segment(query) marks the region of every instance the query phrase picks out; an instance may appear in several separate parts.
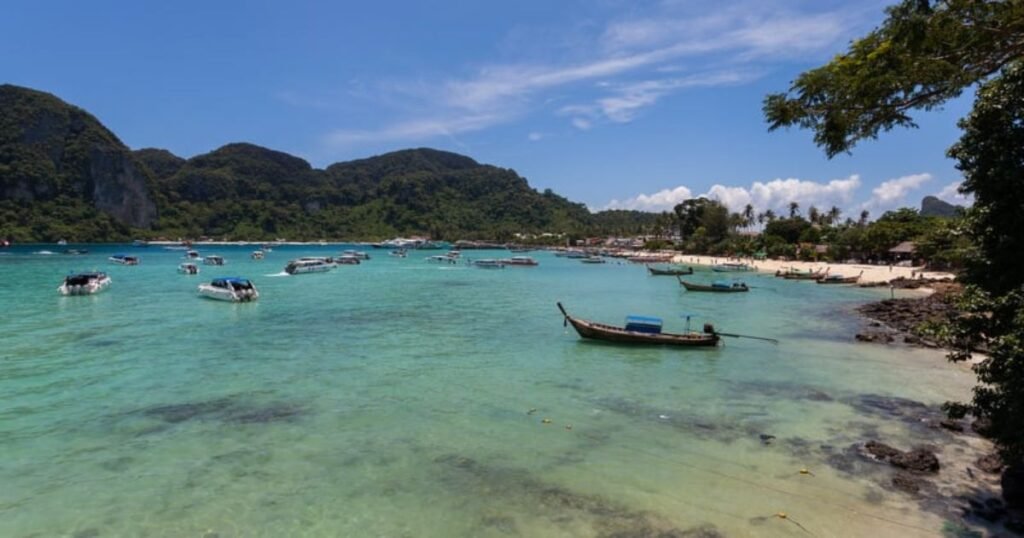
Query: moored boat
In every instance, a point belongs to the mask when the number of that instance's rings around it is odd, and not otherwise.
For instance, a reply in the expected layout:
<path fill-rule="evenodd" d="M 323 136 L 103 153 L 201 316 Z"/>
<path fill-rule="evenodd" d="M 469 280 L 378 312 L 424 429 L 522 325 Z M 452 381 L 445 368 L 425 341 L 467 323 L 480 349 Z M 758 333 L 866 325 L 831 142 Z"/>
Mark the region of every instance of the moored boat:
<path fill-rule="evenodd" d="M 711 324 L 705 324 L 703 332 L 668 333 L 662 332 L 662 319 L 644 316 L 627 316 L 625 327 L 620 327 L 599 323 L 570 316 L 561 303 L 556 303 L 566 323 L 571 324 L 580 336 L 585 339 L 592 339 L 624 344 L 657 345 L 688 347 L 711 347 L 717 345 L 719 338 Z"/>
<path fill-rule="evenodd" d="M 108 287 L 112 281 L 105 273 L 99 272 L 90 272 L 88 273 L 80 273 L 68 275 L 58 289 L 59 293 L 64 296 L 81 295 L 89 295 L 98 293 Z"/>
<path fill-rule="evenodd" d="M 363 251 L 350 250 L 346 250 L 342 252 L 341 257 L 351 257 L 355 258 L 359 260 L 367 260 L 371 259 L 370 255 Z"/>
<path fill-rule="evenodd" d="M 664 268 L 658 268 L 650 266 L 646 266 L 648 271 L 652 276 L 671 276 L 688 275 L 693 274 L 693 267 L 683 267 L 679 266 Z"/>
<path fill-rule="evenodd" d="M 726 262 L 725 263 L 715 264 L 711 267 L 714 272 L 743 272 L 753 270 L 750 266 L 744 263 Z"/>
<path fill-rule="evenodd" d="M 140 262 L 140 258 L 136 256 L 127 255 L 123 254 L 116 254 L 109 257 L 108 260 L 114 263 L 122 265 L 138 265 Z"/>
<path fill-rule="evenodd" d="M 225 261 L 223 257 L 216 255 L 210 255 L 203 258 L 203 265 L 221 266 L 225 265 Z"/>
<path fill-rule="evenodd" d="M 588 256 L 580 259 L 579 262 L 586 264 L 602 264 L 606 263 L 606 260 L 600 256 L 595 256 L 591 255 L 593 256 Z"/>
<path fill-rule="evenodd" d="M 426 261 L 431 262 L 454 264 L 458 264 L 458 258 L 444 255 L 433 255 L 425 258 Z"/>
<path fill-rule="evenodd" d="M 744 282 L 735 282 L 717 281 L 713 282 L 709 285 L 698 284 L 685 281 L 679 278 L 680 284 L 688 291 L 713 292 L 722 292 L 726 293 L 735 292 L 745 292 L 749 291 L 749 287 Z"/>
<path fill-rule="evenodd" d="M 404 249 L 396 249 L 398 250 L 393 250 L 388 254 L 393 257 L 406 258 L 408 254 L 406 250 Z"/>
<path fill-rule="evenodd" d="M 193 275 L 199 274 L 200 270 L 198 266 L 194 263 L 190 262 L 185 262 L 178 265 L 178 272 L 182 274 Z"/>
<path fill-rule="evenodd" d="M 506 266 L 501 260 L 493 259 L 481 259 L 479 260 L 474 260 L 470 263 L 475 267 L 487 269 L 502 269 Z"/>
<path fill-rule="evenodd" d="M 540 264 L 536 260 L 529 256 L 514 256 L 507 259 L 498 260 L 508 266 L 536 266 Z"/>
<path fill-rule="evenodd" d="M 257 300 L 260 296 L 255 286 L 250 280 L 239 277 L 223 277 L 212 280 L 209 284 L 203 284 L 199 285 L 197 291 L 201 296 L 212 299 L 231 302 L 248 302 Z"/>
<path fill-rule="evenodd" d="M 183 257 L 190 260 L 198 260 L 202 258 L 198 251 L 194 250 L 186 250 L 186 251 Z"/>
<path fill-rule="evenodd" d="M 342 255 L 342 256 L 335 258 L 331 261 L 337 265 L 358 265 L 361 263 L 360 258 L 354 256 L 348 255 Z"/>
<path fill-rule="evenodd" d="M 836 274 L 824 276 L 815 281 L 819 284 L 853 284 L 858 282 L 864 271 L 861 271 L 858 275 L 850 277 L 845 277 L 840 274 Z"/>
<path fill-rule="evenodd" d="M 670 254 L 655 254 L 653 255 L 645 255 L 627 256 L 627 261 L 635 263 L 670 263 L 676 255 Z"/>
<path fill-rule="evenodd" d="M 265 252 L 262 250 L 256 250 L 251 253 L 250 256 L 252 260 L 263 260 L 265 257 Z"/>
<path fill-rule="evenodd" d="M 285 272 L 291 275 L 327 272 L 333 269 L 336 266 L 326 258 L 301 258 L 290 261 L 285 268 Z"/>
<path fill-rule="evenodd" d="M 785 272 L 780 275 L 777 275 L 787 280 L 817 280 L 826 277 L 830 269 L 825 269 L 824 272 L 820 271 L 796 271 L 791 269 L 789 272 Z"/>

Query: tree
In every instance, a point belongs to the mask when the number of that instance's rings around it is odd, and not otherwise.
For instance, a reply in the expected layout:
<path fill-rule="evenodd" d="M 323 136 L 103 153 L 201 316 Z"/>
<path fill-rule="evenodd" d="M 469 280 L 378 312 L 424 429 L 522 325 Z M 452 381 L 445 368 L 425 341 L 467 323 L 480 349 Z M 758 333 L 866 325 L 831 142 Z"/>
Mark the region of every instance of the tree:
<path fill-rule="evenodd" d="M 811 205 L 808 210 L 808 217 L 809 221 L 813 224 L 820 224 L 821 214 L 817 207 Z"/>
<path fill-rule="evenodd" d="M 951 412 L 968 410 L 991 421 L 990 431 L 1010 469 L 1024 465 L 1024 276 L 1017 261 L 1024 243 L 1024 65 L 1024 2 L 1017 0 L 905 0 L 888 9 L 884 23 L 824 66 L 805 72 L 794 82 L 788 93 L 766 96 L 763 110 L 771 129 L 793 125 L 814 131 L 814 141 L 831 157 L 894 127 L 916 127 L 909 112 L 933 109 L 977 82 L 982 82 L 971 114 L 960 123 L 964 135 L 949 153 L 966 179 L 960 190 L 975 195 L 975 205 L 968 211 L 967 226 L 978 253 L 971 257 L 960 307 L 965 312 L 948 326 L 949 341 L 954 347 L 951 360 L 965 360 L 980 342 L 985 344 L 990 357 L 974 367 L 980 381 L 970 406 L 948 405 Z"/>
<path fill-rule="evenodd" d="M 859 141 L 872 138 L 895 127 L 917 127 L 909 114 L 913 110 L 930 110 L 959 95 L 965 88 L 996 73 L 1016 59 L 1024 56 L 1024 4 L 1018 0 L 987 1 L 971 0 L 904 0 L 887 9 L 888 17 L 879 28 L 852 43 L 848 51 L 839 55 L 826 65 L 800 74 L 787 93 L 771 94 L 765 98 L 763 108 L 771 130 L 792 126 L 813 130 L 815 143 L 823 148 L 829 157 L 848 151 Z"/>
<path fill-rule="evenodd" d="M 696 232 L 697 228 L 701 226 L 701 222 L 705 209 L 713 202 L 706 198 L 700 197 L 686 200 L 674 207 L 674 212 L 679 224 L 680 234 L 683 239 L 687 239 Z"/>
<path fill-rule="evenodd" d="M 777 217 L 774 211 L 770 209 L 767 209 L 764 213 L 765 219 L 767 222 L 771 222 L 775 220 Z"/>
<path fill-rule="evenodd" d="M 755 221 L 755 213 L 752 204 L 747 203 L 745 207 L 742 214 L 744 218 L 744 227 L 748 227 L 752 226 Z"/>
<path fill-rule="evenodd" d="M 870 212 L 866 209 L 861 211 L 857 225 L 862 227 L 866 226 L 870 216 Z"/>
<path fill-rule="evenodd" d="M 840 209 L 836 206 L 832 206 L 828 212 L 828 225 L 834 225 L 839 222 L 842 213 Z"/>
<path fill-rule="evenodd" d="M 799 213 L 799 203 L 795 201 L 791 201 L 789 204 L 789 218 L 795 218 Z"/>

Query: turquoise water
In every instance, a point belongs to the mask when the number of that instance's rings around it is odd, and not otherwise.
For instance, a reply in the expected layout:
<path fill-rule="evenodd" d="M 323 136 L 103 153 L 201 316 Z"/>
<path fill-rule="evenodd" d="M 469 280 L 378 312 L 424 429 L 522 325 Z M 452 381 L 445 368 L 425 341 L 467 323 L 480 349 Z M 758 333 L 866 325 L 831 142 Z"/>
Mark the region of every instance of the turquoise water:
<path fill-rule="evenodd" d="M 249 261 L 250 247 L 200 247 L 201 254 L 223 254 L 227 267 L 203 267 L 199 277 L 175 273 L 182 253 L 154 247 L 138 249 L 89 246 L 89 256 L 41 255 L 26 247 L 0 253 L 3 355 L 0 361 L 0 536 L 439 536 L 643 536 L 712 529 L 728 536 L 807 536 L 796 521 L 815 536 L 929 536 L 940 532 L 946 515 L 885 486 L 888 470 L 843 458 L 846 446 L 877 436 L 901 448 L 923 441 L 940 445 L 944 463 L 974 457 L 977 447 L 878 408 L 893 395 L 931 405 L 968 396 L 973 379 L 968 371 L 947 364 L 940 352 L 853 344 L 856 305 L 879 297 L 875 291 L 749 276 L 750 294 L 688 294 L 670 277 L 649 277 L 641 265 L 589 265 L 536 252 L 540 267 L 491 270 L 429 264 L 420 252 L 400 260 L 372 250 L 373 260 L 324 274 L 282 276 L 286 260 L 302 255 L 333 255 L 347 247 L 279 247 L 262 261 Z M 696 313 L 695 324 L 711 321 L 722 331 L 781 338 L 781 345 L 734 338 L 715 350 L 618 347 L 582 341 L 562 324 L 556 300 L 580 317 L 618 323 L 629 313 L 663 316 L 668 329 L 682 329 L 681 312 Z M 252 278 L 263 295 L 257 304 L 228 304 L 196 297 L 196 284 L 222 274 Z M 60 297 L 55 290 L 68 270 L 107 270 L 114 282 L 105 293 L 88 297 Z M 105 256 L 119 250 L 143 256 L 138 267 L 111 266 Z M 469 253 L 470 257 L 497 257 L 502 252 Z M 783 510 L 790 520 L 770 517 Z"/>

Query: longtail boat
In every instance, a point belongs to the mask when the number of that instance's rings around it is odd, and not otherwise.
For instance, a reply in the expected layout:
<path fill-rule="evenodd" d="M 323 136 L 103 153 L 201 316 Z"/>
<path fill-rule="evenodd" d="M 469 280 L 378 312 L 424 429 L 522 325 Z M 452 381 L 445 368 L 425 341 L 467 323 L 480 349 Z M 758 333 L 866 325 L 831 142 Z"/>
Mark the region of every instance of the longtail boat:
<path fill-rule="evenodd" d="M 827 269 L 823 272 L 819 271 L 809 272 L 792 272 L 781 274 L 782 278 L 789 280 L 818 280 L 827 276 L 829 269 Z"/>
<path fill-rule="evenodd" d="M 850 277 L 844 277 L 838 274 L 825 276 L 816 280 L 818 284 L 852 284 L 857 283 L 863 272 L 862 270 L 858 275 Z"/>
<path fill-rule="evenodd" d="M 711 324 L 704 324 L 704 332 L 688 332 L 680 334 L 661 332 L 662 319 L 642 316 L 627 316 L 625 328 L 603 324 L 570 316 L 560 302 L 557 305 L 563 315 L 565 323 L 572 325 L 581 338 L 628 344 L 681 346 L 686 347 L 709 347 L 717 345 L 720 338 Z"/>
<path fill-rule="evenodd" d="M 669 276 L 688 275 L 693 274 L 693 267 L 688 267 L 684 268 L 680 267 L 661 269 L 649 266 L 647 266 L 648 272 L 654 276 Z"/>
<path fill-rule="evenodd" d="M 679 278 L 679 282 L 687 291 L 710 292 L 722 292 L 726 293 L 737 292 L 746 292 L 750 290 L 744 282 L 731 282 L 718 281 L 714 282 L 710 285 L 706 285 L 687 282 Z"/>

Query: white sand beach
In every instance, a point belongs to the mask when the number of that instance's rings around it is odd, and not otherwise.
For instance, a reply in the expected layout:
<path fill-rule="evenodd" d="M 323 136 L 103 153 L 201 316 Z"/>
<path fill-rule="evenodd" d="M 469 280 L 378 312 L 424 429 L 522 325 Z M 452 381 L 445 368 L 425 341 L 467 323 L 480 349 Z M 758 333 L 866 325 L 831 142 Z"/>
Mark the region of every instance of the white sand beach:
<path fill-rule="evenodd" d="M 734 258 L 681 254 L 674 258 L 674 263 L 707 266 L 730 261 L 734 262 L 739 261 L 753 266 L 757 271 L 773 273 L 791 268 L 803 271 L 829 270 L 829 274 L 838 274 L 846 276 L 853 276 L 863 272 L 859 283 L 884 283 L 901 277 L 909 279 L 916 278 L 954 280 L 954 275 L 947 272 L 924 271 L 923 267 L 856 264 L 847 264 L 831 262 L 816 262 L 794 261 L 738 259 Z"/>

